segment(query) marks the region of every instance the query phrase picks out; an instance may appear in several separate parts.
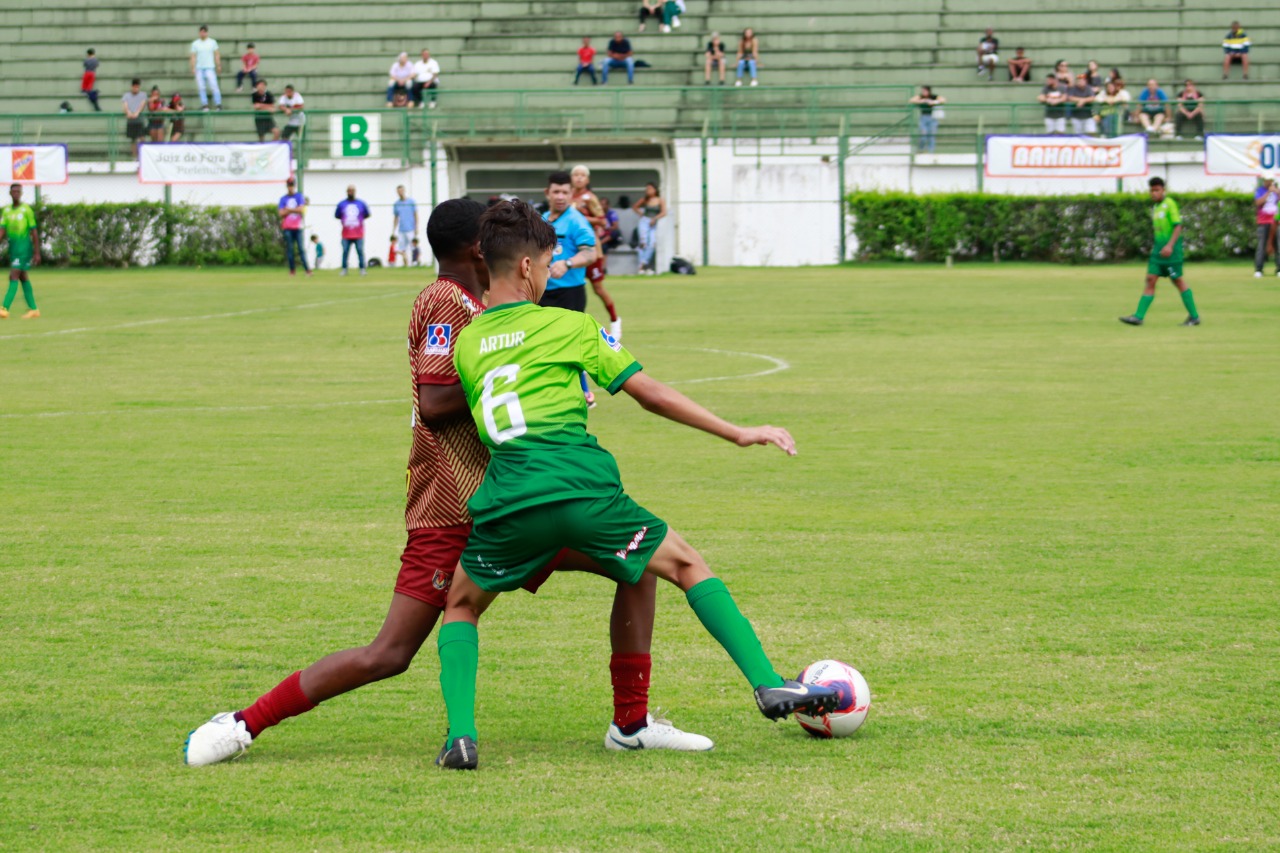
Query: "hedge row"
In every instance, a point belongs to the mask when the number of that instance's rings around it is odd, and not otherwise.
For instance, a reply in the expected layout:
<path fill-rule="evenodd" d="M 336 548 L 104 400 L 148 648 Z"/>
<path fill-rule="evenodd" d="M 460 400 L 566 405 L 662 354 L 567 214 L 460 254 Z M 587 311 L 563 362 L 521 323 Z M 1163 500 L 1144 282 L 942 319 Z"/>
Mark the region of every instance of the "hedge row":
<path fill-rule="evenodd" d="M 200 207 L 144 202 L 113 204 L 39 205 L 36 210 L 44 264 L 77 267 L 116 267 L 152 264 L 183 265 L 240 265 L 284 263 L 284 251 L 275 207 L 267 206 L 248 208 Z"/>
<path fill-rule="evenodd" d="M 855 192 L 846 198 L 860 260 L 944 261 L 949 255 L 956 260 L 1028 260 L 1075 264 L 1129 260 L 1148 256 L 1152 245 L 1151 202 L 1147 194 L 1085 195 L 1038 197 L 967 193 L 920 195 L 892 193 Z M 1217 260 L 1253 254 L 1255 237 L 1253 199 L 1240 193 L 1175 193 L 1183 217 L 1186 257 L 1192 260 Z"/>

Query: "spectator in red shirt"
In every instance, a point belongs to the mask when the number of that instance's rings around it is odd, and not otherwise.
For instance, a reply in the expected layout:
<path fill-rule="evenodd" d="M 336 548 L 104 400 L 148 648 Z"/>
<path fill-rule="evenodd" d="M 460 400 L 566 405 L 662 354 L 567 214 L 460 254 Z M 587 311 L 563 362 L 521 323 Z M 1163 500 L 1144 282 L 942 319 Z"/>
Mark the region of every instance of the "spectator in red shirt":
<path fill-rule="evenodd" d="M 98 101 L 99 93 L 96 87 L 96 75 L 99 61 L 96 57 L 96 51 L 91 48 L 86 51 L 86 58 L 83 62 L 83 70 L 81 85 L 82 94 L 88 99 L 95 111 L 101 111 Z"/>
<path fill-rule="evenodd" d="M 248 43 L 246 51 L 241 58 L 242 67 L 236 77 L 236 93 L 242 92 L 244 78 L 248 77 L 252 86 L 256 87 L 258 77 L 256 70 L 260 62 L 260 57 L 256 51 L 254 43 Z"/>
<path fill-rule="evenodd" d="M 596 53 L 595 49 L 591 46 L 589 37 L 582 38 L 582 46 L 577 50 L 578 60 L 578 64 L 574 80 L 574 86 L 578 85 L 579 79 L 584 72 L 589 75 L 593 86 L 597 84 L 593 61 Z"/>

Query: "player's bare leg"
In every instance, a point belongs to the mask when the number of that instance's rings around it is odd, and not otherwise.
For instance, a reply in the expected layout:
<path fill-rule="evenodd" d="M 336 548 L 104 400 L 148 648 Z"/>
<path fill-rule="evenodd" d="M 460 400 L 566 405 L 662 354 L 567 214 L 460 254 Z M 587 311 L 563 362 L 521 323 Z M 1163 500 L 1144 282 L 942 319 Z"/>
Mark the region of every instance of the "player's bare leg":
<path fill-rule="evenodd" d="M 785 679 L 776 672 L 766 655 L 752 626 L 740 611 L 725 585 L 713 575 L 701 556 L 675 530 L 668 530 L 666 537 L 650 559 L 645 571 L 673 583 L 686 593 L 687 601 L 707 631 L 722 645 L 754 689 L 757 705 L 768 719 L 777 719 L 798 710 L 806 712 L 831 711 L 836 705 L 839 696 L 832 690 Z"/>

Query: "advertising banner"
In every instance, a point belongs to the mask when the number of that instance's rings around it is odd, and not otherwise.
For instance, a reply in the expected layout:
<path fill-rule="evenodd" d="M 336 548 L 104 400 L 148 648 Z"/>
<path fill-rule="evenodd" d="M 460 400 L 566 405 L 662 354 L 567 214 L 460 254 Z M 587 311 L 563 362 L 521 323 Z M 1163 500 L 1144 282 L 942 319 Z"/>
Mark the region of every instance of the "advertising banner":
<path fill-rule="evenodd" d="M 1280 168 L 1280 135 L 1238 134 L 1208 134 L 1205 140 L 1205 173 L 1212 175 L 1256 175 L 1261 172 Z"/>
<path fill-rule="evenodd" d="M 141 183 L 184 184 L 225 183 L 283 183 L 291 174 L 291 143 L 281 141 L 257 143 L 144 143 L 139 148 L 139 179 Z"/>
<path fill-rule="evenodd" d="M 1112 178 L 1145 176 L 1148 172 L 1146 136 L 1142 133 L 1111 138 L 1098 138 L 1082 136 L 1026 135 L 990 135 L 986 137 L 985 173 L 988 177 L 1021 178 Z"/>
<path fill-rule="evenodd" d="M 67 149 L 66 144 L 35 144 L 31 145 L 0 145 L 0 167 L 12 169 L 6 184 L 17 183 L 27 185 L 65 184 L 68 180 Z"/>

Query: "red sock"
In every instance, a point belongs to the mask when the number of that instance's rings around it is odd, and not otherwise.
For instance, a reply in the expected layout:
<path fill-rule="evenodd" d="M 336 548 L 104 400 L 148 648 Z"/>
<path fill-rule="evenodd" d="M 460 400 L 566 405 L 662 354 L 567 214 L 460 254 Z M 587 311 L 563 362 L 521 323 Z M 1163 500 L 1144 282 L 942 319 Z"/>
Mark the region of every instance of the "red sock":
<path fill-rule="evenodd" d="M 244 722 L 251 736 L 256 737 L 264 730 L 290 717 L 312 710 L 315 706 L 305 695 L 300 686 L 300 671 L 291 674 L 270 691 L 260 697 L 249 707 L 237 713 L 236 717 Z"/>
<path fill-rule="evenodd" d="M 614 722 L 624 734 L 632 734 L 645 725 L 648 711 L 648 696 L 651 668 L 651 658 L 649 654 L 612 654 L 610 664 L 614 696 Z"/>
<path fill-rule="evenodd" d="M 619 318 L 614 303 L 610 302 L 605 304 L 605 306 L 610 318 L 610 320 L 616 322 Z"/>

